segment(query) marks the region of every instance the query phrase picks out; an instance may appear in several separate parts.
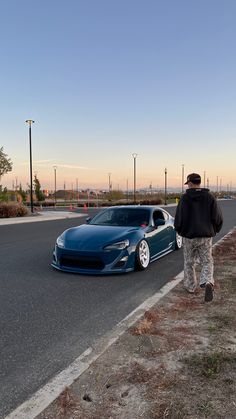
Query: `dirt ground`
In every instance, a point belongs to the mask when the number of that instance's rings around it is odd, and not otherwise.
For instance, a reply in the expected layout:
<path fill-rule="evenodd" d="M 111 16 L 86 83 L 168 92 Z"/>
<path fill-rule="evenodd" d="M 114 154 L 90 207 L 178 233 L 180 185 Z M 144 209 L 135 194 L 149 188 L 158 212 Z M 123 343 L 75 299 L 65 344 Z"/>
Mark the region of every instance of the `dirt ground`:
<path fill-rule="evenodd" d="M 236 229 L 214 248 L 215 278 L 214 302 L 205 303 L 203 292 L 200 288 L 195 295 L 187 294 L 181 283 L 148 312 L 144 316 L 134 327 L 129 330 L 98 359 L 70 388 L 66 388 L 60 396 L 38 419 L 134 419 L 138 418 L 153 419 L 161 418 L 182 419 L 220 418 L 229 419 L 236 419 Z"/>

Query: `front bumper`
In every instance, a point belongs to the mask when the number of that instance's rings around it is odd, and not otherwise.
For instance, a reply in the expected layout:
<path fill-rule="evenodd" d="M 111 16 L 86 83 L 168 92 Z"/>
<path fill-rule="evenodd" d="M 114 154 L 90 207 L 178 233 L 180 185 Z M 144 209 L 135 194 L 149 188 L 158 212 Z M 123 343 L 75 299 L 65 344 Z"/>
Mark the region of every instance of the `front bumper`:
<path fill-rule="evenodd" d="M 130 246 L 128 249 L 121 250 L 93 252 L 69 250 L 60 248 L 56 245 L 53 254 L 53 260 L 51 265 L 55 268 L 62 271 L 67 272 L 84 274 L 95 275 L 100 275 L 129 272 L 134 270 L 135 264 L 135 249 Z"/>

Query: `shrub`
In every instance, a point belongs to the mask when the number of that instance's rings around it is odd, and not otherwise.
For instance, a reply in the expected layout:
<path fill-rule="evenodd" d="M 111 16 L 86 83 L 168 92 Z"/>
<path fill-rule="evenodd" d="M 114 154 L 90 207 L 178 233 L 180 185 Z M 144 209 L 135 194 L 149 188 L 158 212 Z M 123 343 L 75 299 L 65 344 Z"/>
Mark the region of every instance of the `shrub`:
<path fill-rule="evenodd" d="M 140 201 L 140 204 L 143 205 L 163 205 L 164 202 L 162 198 L 155 198 L 151 199 L 144 199 Z"/>
<path fill-rule="evenodd" d="M 0 218 L 21 217 L 24 216 L 28 213 L 26 212 L 28 212 L 26 207 L 22 204 L 18 203 L 14 203 L 2 202 L 0 204 Z"/>

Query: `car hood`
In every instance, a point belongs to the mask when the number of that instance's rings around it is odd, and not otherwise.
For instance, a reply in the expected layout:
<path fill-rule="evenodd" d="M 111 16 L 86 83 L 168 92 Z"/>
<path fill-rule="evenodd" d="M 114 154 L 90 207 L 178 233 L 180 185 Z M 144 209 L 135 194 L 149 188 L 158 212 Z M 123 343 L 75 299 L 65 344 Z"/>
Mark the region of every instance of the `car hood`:
<path fill-rule="evenodd" d="M 65 247 L 66 249 L 86 251 L 102 250 L 102 248 L 106 245 L 126 239 L 132 232 L 138 231 L 141 229 L 138 227 L 120 227 L 92 225 L 86 224 L 78 227 L 72 228 L 65 232 Z"/>

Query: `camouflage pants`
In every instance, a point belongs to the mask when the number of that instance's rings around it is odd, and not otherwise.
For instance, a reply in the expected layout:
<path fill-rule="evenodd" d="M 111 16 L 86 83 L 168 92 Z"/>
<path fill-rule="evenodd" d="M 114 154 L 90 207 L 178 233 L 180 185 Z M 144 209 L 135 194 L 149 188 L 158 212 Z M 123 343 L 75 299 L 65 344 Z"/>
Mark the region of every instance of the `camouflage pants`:
<path fill-rule="evenodd" d="M 196 270 L 195 269 L 197 264 L 201 263 L 200 285 L 204 284 L 208 281 L 214 284 L 213 273 L 213 268 L 212 245 L 212 238 L 195 238 L 191 239 L 185 238 L 183 239 L 184 259 L 184 287 L 190 291 L 190 292 L 195 290 L 197 286 Z"/>

